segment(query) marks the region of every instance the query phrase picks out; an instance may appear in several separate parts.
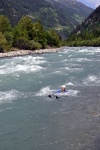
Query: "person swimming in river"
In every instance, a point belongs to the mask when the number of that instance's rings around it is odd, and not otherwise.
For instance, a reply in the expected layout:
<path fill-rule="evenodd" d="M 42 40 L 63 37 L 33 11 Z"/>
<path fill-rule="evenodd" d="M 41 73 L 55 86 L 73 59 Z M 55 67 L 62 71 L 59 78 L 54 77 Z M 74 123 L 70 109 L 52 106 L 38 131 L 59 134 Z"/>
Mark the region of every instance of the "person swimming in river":
<path fill-rule="evenodd" d="M 47 96 L 50 98 L 52 98 L 53 95 L 55 95 L 56 99 L 60 98 L 58 97 L 59 96 L 55 94 L 66 93 L 67 92 L 66 87 L 65 85 L 62 85 L 60 90 L 58 90 L 53 94 Z"/>
<path fill-rule="evenodd" d="M 66 87 L 67 86 L 63 85 L 61 87 L 61 92 L 66 92 Z"/>
<path fill-rule="evenodd" d="M 57 93 L 62 93 L 67 92 L 66 87 L 65 85 L 62 85 L 60 90 L 57 91 Z"/>

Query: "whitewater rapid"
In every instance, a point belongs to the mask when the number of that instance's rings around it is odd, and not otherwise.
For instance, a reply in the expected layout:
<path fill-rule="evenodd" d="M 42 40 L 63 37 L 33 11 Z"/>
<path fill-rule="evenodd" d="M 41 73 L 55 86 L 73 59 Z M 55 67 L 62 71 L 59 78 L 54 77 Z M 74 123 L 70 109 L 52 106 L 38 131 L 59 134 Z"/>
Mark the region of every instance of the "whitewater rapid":
<path fill-rule="evenodd" d="M 37 84 L 38 88 L 38 91 L 32 91 L 34 94 L 34 96 L 46 96 L 54 91 L 55 91 L 61 87 L 61 84 L 65 84 L 71 92 L 70 96 L 73 95 L 75 96 L 79 94 L 78 93 L 77 87 L 81 86 L 85 87 L 86 86 L 99 86 L 100 84 L 100 73 L 95 74 L 95 71 L 91 72 L 87 72 L 90 66 L 92 70 L 92 66 L 99 65 L 100 48 L 64 48 L 62 51 L 57 53 L 57 58 L 55 58 L 55 54 L 46 54 L 39 56 L 38 55 L 34 56 L 23 56 L 5 59 L 1 59 L 0 64 L 0 76 L 1 76 L 0 80 L 1 86 L 3 85 L 4 86 L 8 83 L 12 81 L 14 82 L 14 80 L 19 82 L 20 78 L 24 77 L 29 75 L 29 78 L 24 80 L 31 82 L 30 76 L 38 76 L 38 78 L 41 78 L 39 82 L 35 83 Z M 1 97 L 0 98 L 0 103 L 6 102 L 10 102 L 10 100 L 17 99 L 20 92 L 23 93 L 23 98 L 24 96 L 24 92 L 19 90 L 15 88 L 12 89 L 7 91 L 5 87 L 5 89 L 3 92 L 1 89 L 0 93 Z M 49 83 L 50 85 L 45 86 L 41 87 L 38 86 L 42 84 L 42 79 L 45 78 L 45 74 L 43 75 L 45 72 L 49 79 L 52 80 L 53 75 L 55 79 L 56 80 L 60 81 L 62 76 L 64 76 L 64 81 L 59 84 L 53 86 Z M 72 87 L 75 87 L 76 85 L 76 90 L 73 90 Z M 78 79 L 79 74 L 83 75 Z M 46 55 L 50 55 L 50 58 L 46 57 Z M 28 95 L 27 91 L 25 91 L 25 96 L 27 92 L 27 96 Z M 54 56 L 54 57 L 52 61 L 52 56 Z M 46 80 L 48 80 L 47 78 L 46 76 Z M 60 63 L 59 64 L 59 65 L 56 64 Z M 56 78 L 57 75 L 57 80 Z"/>
<path fill-rule="evenodd" d="M 27 150 L 45 150 L 43 149 L 50 150 L 84 150 L 94 150 L 99 149 L 100 121 L 100 55 L 100 47 L 62 47 L 60 52 L 52 53 L 46 53 L 39 55 L 31 55 L 15 57 L 0 59 L 0 150 L 18 150 L 22 149 Z M 57 99 L 54 97 L 49 99 L 48 95 L 53 93 L 60 89 L 62 85 L 66 85 L 66 89 L 69 91 L 65 97 Z"/>

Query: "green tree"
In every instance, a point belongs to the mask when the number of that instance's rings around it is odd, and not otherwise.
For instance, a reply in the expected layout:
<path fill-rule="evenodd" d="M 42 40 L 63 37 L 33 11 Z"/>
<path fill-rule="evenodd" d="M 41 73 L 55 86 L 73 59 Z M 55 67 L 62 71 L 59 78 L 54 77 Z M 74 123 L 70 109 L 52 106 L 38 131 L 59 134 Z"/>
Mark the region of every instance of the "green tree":
<path fill-rule="evenodd" d="M 41 44 L 43 49 L 44 47 L 45 49 L 46 44 L 47 46 L 47 41 L 45 36 L 45 32 L 42 25 L 40 21 L 38 21 L 34 23 L 33 26 L 33 37 L 34 41 L 35 41 Z"/>
<path fill-rule="evenodd" d="M 14 36 L 13 36 L 12 32 L 5 32 L 4 35 L 5 39 L 6 39 L 9 46 L 10 47 L 14 46 L 13 45 L 14 40 Z"/>
<path fill-rule="evenodd" d="M 29 36 L 26 30 L 23 30 L 17 26 L 14 27 L 12 33 L 13 31 L 14 41 L 20 37 L 22 37 L 28 39 L 29 39 Z"/>
<path fill-rule="evenodd" d="M 5 33 L 3 32 L 11 31 L 11 25 L 9 19 L 3 15 L 0 15 L 0 32 Z"/>
<path fill-rule="evenodd" d="M 7 42 L 3 34 L 0 32 L 0 52 L 4 52 L 6 48 L 7 44 Z"/>
<path fill-rule="evenodd" d="M 59 47 L 60 45 L 61 40 L 57 33 L 52 29 L 46 32 L 47 45 L 48 44 L 50 46 L 55 46 Z"/>
<path fill-rule="evenodd" d="M 18 28 L 21 32 L 21 34 L 24 33 L 25 33 L 25 35 L 27 34 L 29 39 L 30 39 L 31 41 L 32 37 L 33 23 L 31 19 L 29 17 L 25 16 L 23 17 L 22 17 L 18 24 Z M 24 34 L 23 34 L 23 35 L 24 35 Z"/>

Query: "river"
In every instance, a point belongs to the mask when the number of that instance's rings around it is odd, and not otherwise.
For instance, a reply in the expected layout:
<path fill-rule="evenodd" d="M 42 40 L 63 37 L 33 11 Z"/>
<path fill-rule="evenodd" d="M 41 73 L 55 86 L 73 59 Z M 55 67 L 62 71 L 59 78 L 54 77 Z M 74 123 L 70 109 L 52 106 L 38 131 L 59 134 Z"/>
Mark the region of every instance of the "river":
<path fill-rule="evenodd" d="M 100 48 L 86 47 L 81 47 L 77 48 L 71 47 L 72 48 L 64 47 L 61 52 L 51 53 L 45 53 L 41 55 L 31 55 L 0 59 L 0 150 L 100 150 Z M 54 98 L 54 97 L 50 99 L 48 96 L 52 91 L 55 91 L 60 88 L 63 84 L 67 86 L 67 90 L 71 91 L 70 95 L 66 97 L 61 97 L 58 99 Z"/>

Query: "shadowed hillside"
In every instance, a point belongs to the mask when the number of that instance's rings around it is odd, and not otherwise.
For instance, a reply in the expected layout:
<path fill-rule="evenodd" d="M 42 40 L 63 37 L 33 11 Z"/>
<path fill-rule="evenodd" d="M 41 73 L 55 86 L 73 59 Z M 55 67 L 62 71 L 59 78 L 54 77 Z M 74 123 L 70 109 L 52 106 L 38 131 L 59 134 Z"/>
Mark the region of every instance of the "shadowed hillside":
<path fill-rule="evenodd" d="M 54 28 L 63 35 L 63 33 L 67 35 L 68 34 L 80 23 L 94 10 L 90 8 L 79 2 L 71 0 L 32 0 L 10 0 L 6 0 L 8 1 L 1 0 L 0 3 L 0 13 L 5 15 L 6 16 L 11 20 L 11 24 L 14 25 L 17 23 L 22 16 L 26 15 L 32 18 L 34 20 L 32 21 L 40 20 L 44 27 L 47 28 Z"/>

